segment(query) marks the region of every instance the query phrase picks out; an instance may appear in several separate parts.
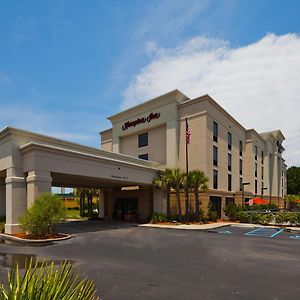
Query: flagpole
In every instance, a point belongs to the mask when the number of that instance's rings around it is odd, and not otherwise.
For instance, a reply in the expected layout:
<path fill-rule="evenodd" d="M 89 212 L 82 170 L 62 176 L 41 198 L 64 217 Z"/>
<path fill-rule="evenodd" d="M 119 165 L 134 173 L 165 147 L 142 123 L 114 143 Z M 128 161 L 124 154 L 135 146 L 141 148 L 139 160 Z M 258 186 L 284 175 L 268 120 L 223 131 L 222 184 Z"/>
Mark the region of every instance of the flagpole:
<path fill-rule="evenodd" d="M 188 161 L 188 145 L 190 137 L 190 134 L 188 125 L 187 116 L 185 116 L 185 129 L 186 136 L 185 140 L 186 144 L 186 177 L 187 175 L 186 182 L 185 198 L 186 206 L 186 222 L 188 225 L 189 221 L 189 199 L 188 184 L 189 186 L 188 179 L 189 166 Z"/>

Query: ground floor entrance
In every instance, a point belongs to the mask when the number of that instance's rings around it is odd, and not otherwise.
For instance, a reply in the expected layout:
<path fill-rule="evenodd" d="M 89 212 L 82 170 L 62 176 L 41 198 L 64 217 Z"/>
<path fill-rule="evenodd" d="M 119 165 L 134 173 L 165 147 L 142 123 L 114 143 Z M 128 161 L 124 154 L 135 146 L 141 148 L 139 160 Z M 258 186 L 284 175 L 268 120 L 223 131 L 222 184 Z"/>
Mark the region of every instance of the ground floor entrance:
<path fill-rule="evenodd" d="M 222 206 L 222 197 L 212 196 L 210 198 L 210 210 L 213 212 L 217 212 L 218 218 L 221 218 L 222 216 L 221 208 Z"/>
<path fill-rule="evenodd" d="M 113 213 L 114 219 L 128 221 L 130 222 L 139 220 L 138 219 L 138 198 L 116 198 L 115 200 L 114 207 L 114 211 Z"/>

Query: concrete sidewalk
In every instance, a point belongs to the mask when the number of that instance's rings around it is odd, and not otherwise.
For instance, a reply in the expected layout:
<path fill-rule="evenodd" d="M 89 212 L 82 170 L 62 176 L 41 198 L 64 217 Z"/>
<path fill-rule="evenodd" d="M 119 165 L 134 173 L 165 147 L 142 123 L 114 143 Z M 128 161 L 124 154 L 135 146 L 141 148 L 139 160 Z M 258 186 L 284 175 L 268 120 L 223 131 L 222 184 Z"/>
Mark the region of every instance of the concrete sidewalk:
<path fill-rule="evenodd" d="M 158 228 L 165 229 L 190 230 L 206 230 L 224 227 L 227 226 L 247 227 L 251 228 L 256 227 L 260 227 L 279 228 L 283 228 L 283 227 L 270 225 L 266 226 L 267 225 L 255 224 L 246 223 L 224 222 L 215 222 L 217 223 L 201 224 L 202 225 L 192 224 L 188 225 L 184 224 L 177 224 L 179 225 L 173 224 L 150 224 L 152 223 L 137 225 L 140 227 Z M 299 231 L 300 233 L 300 227 L 285 227 L 287 229 L 294 231 Z"/>

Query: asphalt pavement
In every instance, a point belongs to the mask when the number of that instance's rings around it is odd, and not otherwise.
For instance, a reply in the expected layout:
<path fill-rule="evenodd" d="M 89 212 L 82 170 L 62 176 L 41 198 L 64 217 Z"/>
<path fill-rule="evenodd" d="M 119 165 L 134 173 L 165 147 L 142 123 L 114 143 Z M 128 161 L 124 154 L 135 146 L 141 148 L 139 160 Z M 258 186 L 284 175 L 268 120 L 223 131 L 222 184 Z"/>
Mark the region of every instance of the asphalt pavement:
<path fill-rule="evenodd" d="M 295 234 L 285 232 L 273 238 L 249 236 L 243 234 L 252 229 L 246 228 L 232 229 L 230 233 L 223 233 L 228 229 L 201 231 L 175 230 L 138 227 L 125 224 L 111 224 L 95 223 L 85 224 L 78 222 L 64 226 L 64 230 L 75 234 L 72 239 L 43 247 L 20 246 L 0 244 L 0 277 L 3 281 L 9 268 L 7 263 L 13 253 L 15 261 L 24 254 L 35 256 L 39 260 L 44 259 L 57 261 L 67 259 L 75 263 L 82 275 L 94 280 L 99 296 L 103 299 L 115 300 L 140 299 L 201 299 L 205 300 L 216 299 L 220 300 L 224 299 L 299 300 L 300 290 L 299 278 L 300 272 L 300 240 L 289 238 Z"/>

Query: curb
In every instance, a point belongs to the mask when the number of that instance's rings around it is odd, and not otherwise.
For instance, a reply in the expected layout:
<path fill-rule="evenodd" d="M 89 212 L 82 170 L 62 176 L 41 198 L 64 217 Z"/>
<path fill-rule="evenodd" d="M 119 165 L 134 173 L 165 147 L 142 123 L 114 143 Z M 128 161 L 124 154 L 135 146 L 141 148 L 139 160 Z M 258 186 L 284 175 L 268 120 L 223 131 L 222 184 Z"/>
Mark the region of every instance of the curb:
<path fill-rule="evenodd" d="M 68 234 L 64 234 L 60 233 L 61 235 L 65 235 L 64 236 L 59 238 L 45 239 L 37 239 L 33 240 L 29 239 L 25 239 L 17 237 L 2 233 L 0 236 L 4 238 L 5 240 L 14 241 L 15 241 L 26 244 L 46 244 L 52 242 L 63 241 L 72 238 L 72 236 Z"/>
<path fill-rule="evenodd" d="M 206 225 L 168 225 L 150 224 L 152 223 L 138 225 L 138 227 L 150 228 L 165 229 L 185 230 L 200 231 L 204 231 L 229 226 L 244 227 L 242 228 L 253 227 L 260 227 L 279 228 L 283 228 L 282 226 L 270 225 L 253 224 L 247 223 L 233 223 L 227 222 L 229 223 L 218 223 Z M 300 232 L 300 228 L 294 227 L 284 227 L 284 228 L 292 231 L 293 232 Z M 195 227 L 195 226 L 199 226 L 200 227 Z"/>
<path fill-rule="evenodd" d="M 149 228 L 166 229 L 185 230 L 198 231 L 204 231 L 216 228 L 227 227 L 225 226 L 229 226 L 233 225 L 231 223 L 219 224 L 216 223 L 216 226 L 215 224 L 211 224 L 215 226 L 213 226 L 199 227 L 202 226 L 206 226 L 204 225 L 183 225 L 186 227 L 182 227 L 182 225 L 168 225 L 150 224 L 143 224 L 137 226 L 139 227 Z M 189 226 L 200 226 L 198 227 L 187 227 Z"/>

